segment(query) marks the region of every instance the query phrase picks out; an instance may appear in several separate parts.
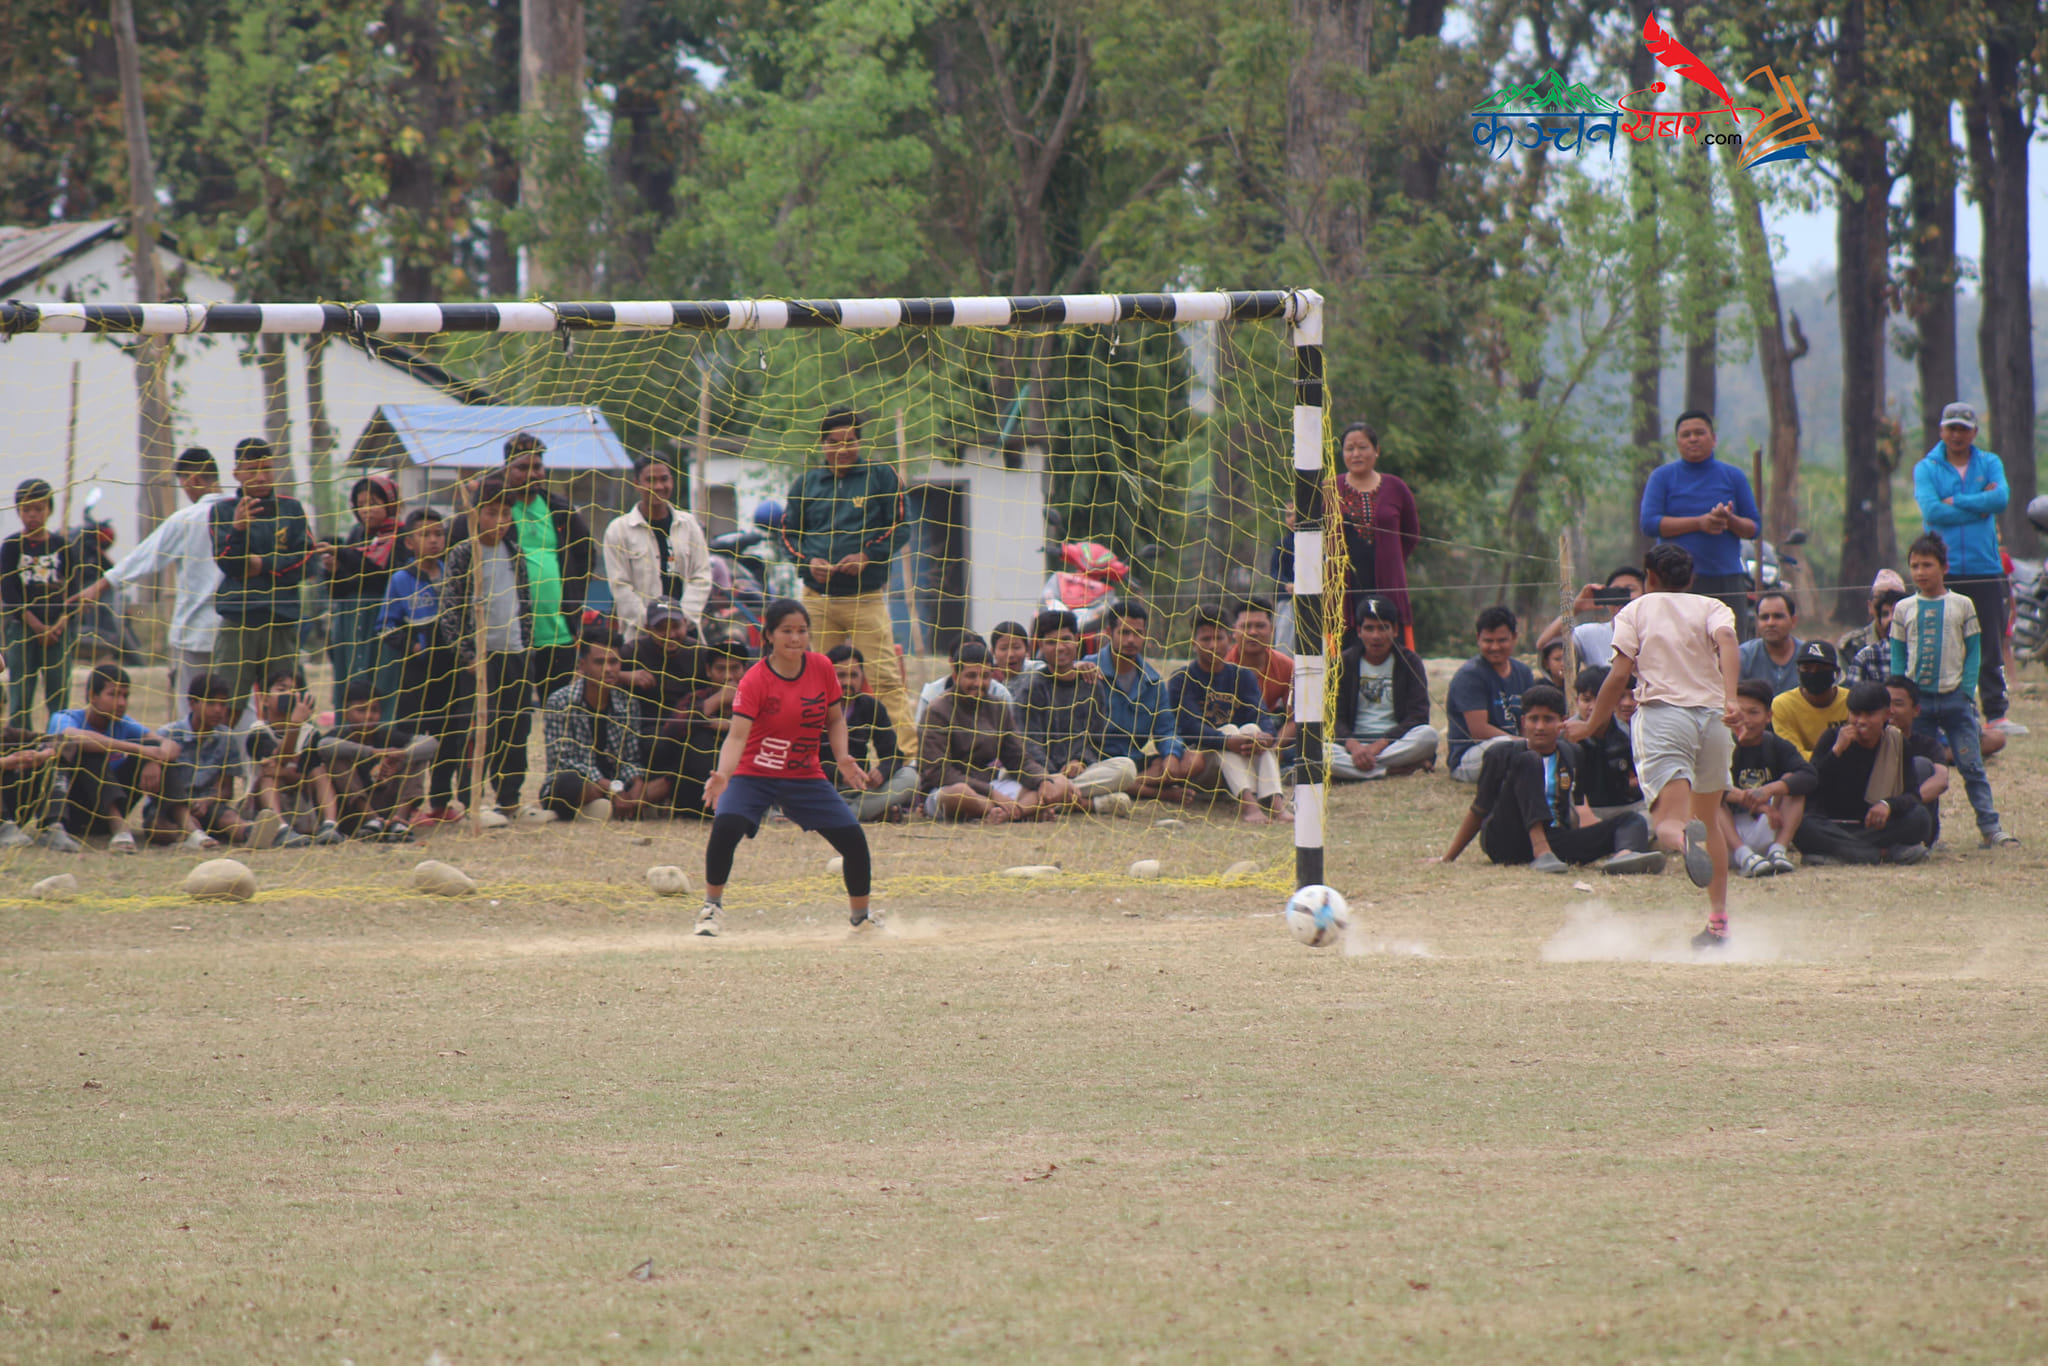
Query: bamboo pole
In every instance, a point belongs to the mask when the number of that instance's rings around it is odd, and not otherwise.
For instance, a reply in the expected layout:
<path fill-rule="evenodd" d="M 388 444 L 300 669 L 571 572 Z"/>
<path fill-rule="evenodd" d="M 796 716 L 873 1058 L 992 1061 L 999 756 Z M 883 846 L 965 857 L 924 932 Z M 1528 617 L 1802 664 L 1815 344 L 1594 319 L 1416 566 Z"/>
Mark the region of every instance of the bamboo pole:
<path fill-rule="evenodd" d="M 474 487 L 470 491 L 469 527 L 470 566 L 470 599 L 472 630 L 474 704 L 471 725 L 470 793 L 469 824 L 472 836 L 481 838 L 484 791 L 485 743 L 487 726 L 488 696 L 485 639 L 485 619 L 478 506 Z"/>
<path fill-rule="evenodd" d="M 700 368 L 696 432 L 696 442 L 691 510 L 702 524 L 708 522 L 709 511 L 708 507 L 710 440 L 710 369 L 706 366 Z"/>
<path fill-rule="evenodd" d="M 80 361 L 74 360 L 70 368 L 69 405 L 60 516 L 57 529 L 60 535 L 69 535 L 73 485 L 75 484 L 76 451 L 80 390 Z"/>
<path fill-rule="evenodd" d="M 1560 602 L 1560 616 L 1564 624 L 1564 674 L 1568 704 L 1571 699 L 1573 681 L 1576 675 L 1578 665 L 1574 635 L 1575 626 L 1573 606 L 1576 596 L 1569 530 L 1559 532 L 1557 540 Z"/>
<path fill-rule="evenodd" d="M 923 654 L 923 629 L 918 613 L 916 586 L 919 537 L 911 543 L 905 562 L 905 603 L 909 626 L 911 654 Z M 904 506 L 907 510 L 908 472 L 907 424 L 905 410 L 899 406 L 895 411 L 894 420 L 899 486 L 905 496 Z"/>
<path fill-rule="evenodd" d="M 1764 548 L 1766 532 L 1765 520 L 1760 505 L 1755 542 L 1756 570 L 1753 584 L 1755 591 L 1761 592 L 1763 588 L 1764 560 Z M 1760 445 L 1752 445 L 1752 464 L 1753 470 L 1752 489 L 1761 488 L 1763 475 L 1763 452 Z"/>

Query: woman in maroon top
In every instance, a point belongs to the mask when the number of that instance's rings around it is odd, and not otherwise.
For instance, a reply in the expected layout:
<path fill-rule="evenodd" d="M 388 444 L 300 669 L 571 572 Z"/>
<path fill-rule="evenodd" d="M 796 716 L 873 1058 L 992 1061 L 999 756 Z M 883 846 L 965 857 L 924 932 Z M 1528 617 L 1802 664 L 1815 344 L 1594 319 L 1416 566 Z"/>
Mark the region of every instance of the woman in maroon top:
<path fill-rule="evenodd" d="M 1419 511 L 1411 490 L 1399 477 L 1378 470 L 1379 440 L 1372 426 L 1357 421 L 1345 428 L 1339 441 L 1344 470 L 1333 482 L 1330 494 L 1330 514 L 1342 532 L 1348 558 L 1345 599 L 1346 635 L 1355 627 L 1354 605 L 1366 595 L 1383 596 L 1394 604 L 1409 648 L 1413 648 L 1413 615 L 1408 593 L 1406 563 L 1420 539 Z"/>

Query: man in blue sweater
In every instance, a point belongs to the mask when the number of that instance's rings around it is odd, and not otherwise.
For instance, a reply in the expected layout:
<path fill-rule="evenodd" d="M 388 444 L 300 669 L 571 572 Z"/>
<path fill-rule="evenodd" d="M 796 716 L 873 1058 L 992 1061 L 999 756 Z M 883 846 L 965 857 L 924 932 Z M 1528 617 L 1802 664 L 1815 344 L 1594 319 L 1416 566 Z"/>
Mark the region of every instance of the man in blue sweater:
<path fill-rule="evenodd" d="M 1694 570 L 1691 592 L 1721 599 L 1736 616 L 1739 639 L 1751 635 L 1747 594 L 1751 584 L 1742 553 L 1742 542 L 1758 535 L 1759 512 L 1748 479 L 1741 470 L 1715 457 L 1716 436 L 1711 416 L 1702 410 L 1689 410 L 1679 415 L 1674 432 L 1680 460 L 1654 470 L 1647 481 L 1639 510 L 1642 534 L 1685 547 L 1692 557 Z"/>
<path fill-rule="evenodd" d="M 1939 537 L 1948 549 L 1948 587 L 1973 602 L 1984 642 L 1978 690 L 1985 727 L 2004 730 L 2008 735 L 2024 734 L 2024 729 L 2005 719 L 2008 705 L 2003 663 L 2008 582 L 2000 552 L 1997 518 L 2009 501 L 2009 487 L 2000 457 L 1976 447 L 1977 419 L 1973 406 L 1958 402 L 1944 406 L 1941 422 L 1941 441 L 1916 464 L 1914 474 L 1915 497 L 1927 532 Z"/>
<path fill-rule="evenodd" d="M 1104 758 L 1126 757 L 1139 767 L 1140 777 L 1133 794 L 1141 798 L 1158 798 L 1193 776 L 1199 764 L 1178 735 L 1177 716 L 1159 672 L 1143 657 L 1149 614 L 1143 604 L 1128 600 L 1105 614 L 1106 645 L 1082 667 L 1102 678 L 1108 685 L 1108 726 L 1102 747 Z M 1154 752 L 1149 758 L 1144 752 L 1149 742 Z"/>

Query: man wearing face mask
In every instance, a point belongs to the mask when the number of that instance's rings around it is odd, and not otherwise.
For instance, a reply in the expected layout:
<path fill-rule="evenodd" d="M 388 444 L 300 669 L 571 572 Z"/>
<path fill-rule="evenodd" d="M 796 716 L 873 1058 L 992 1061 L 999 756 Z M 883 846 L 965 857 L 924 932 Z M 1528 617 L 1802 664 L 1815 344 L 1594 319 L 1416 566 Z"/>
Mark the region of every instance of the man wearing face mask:
<path fill-rule="evenodd" d="M 1838 686 L 1839 660 L 1833 644 L 1815 639 L 1801 644 L 1797 657 L 1799 687 L 1775 696 L 1771 711 L 1771 729 L 1799 749 L 1802 758 L 1812 760 L 1822 732 L 1848 718 L 1849 689 Z"/>

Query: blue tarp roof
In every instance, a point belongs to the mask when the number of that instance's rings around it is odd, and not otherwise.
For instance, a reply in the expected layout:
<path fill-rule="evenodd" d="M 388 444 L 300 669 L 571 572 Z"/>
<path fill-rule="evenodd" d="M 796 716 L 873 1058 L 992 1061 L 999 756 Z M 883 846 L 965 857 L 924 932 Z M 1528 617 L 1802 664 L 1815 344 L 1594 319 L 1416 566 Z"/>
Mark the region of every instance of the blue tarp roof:
<path fill-rule="evenodd" d="M 386 405 L 380 405 L 376 415 L 391 427 L 414 465 L 450 468 L 494 467 L 502 463 L 504 441 L 519 431 L 531 432 L 545 443 L 544 467 L 559 470 L 629 470 L 633 461 L 599 409 L 590 406 Z"/>

